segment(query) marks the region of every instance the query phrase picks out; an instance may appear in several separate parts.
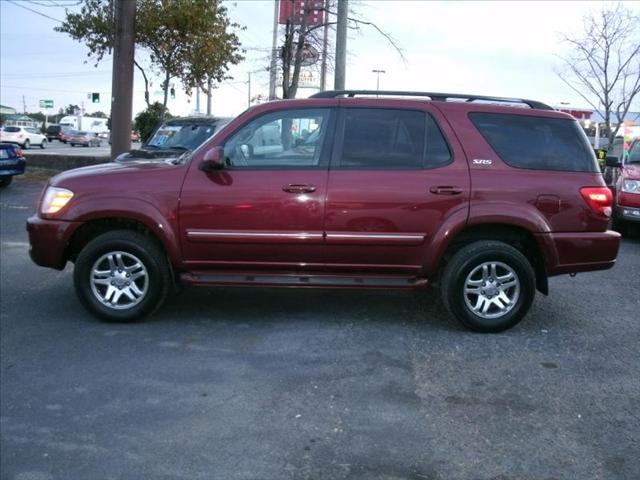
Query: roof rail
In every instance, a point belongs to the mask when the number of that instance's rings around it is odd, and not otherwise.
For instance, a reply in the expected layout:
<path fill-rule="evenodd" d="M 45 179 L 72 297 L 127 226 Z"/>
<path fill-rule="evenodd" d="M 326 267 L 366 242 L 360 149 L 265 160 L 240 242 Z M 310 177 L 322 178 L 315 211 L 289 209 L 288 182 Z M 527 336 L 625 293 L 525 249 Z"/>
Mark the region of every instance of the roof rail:
<path fill-rule="evenodd" d="M 448 93 L 425 92 L 405 91 L 394 91 L 382 90 L 378 91 L 368 90 L 330 90 L 315 93 L 309 98 L 334 98 L 342 96 L 351 97 L 358 95 L 376 95 L 374 96 L 384 95 L 422 97 L 428 97 L 432 100 L 437 101 L 446 101 L 449 99 L 464 99 L 468 102 L 472 102 L 478 100 L 491 102 L 514 103 L 524 104 L 533 109 L 549 110 L 553 110 L 552 107 L 541 102 L 530 100 L 516 98 L 498 97 L 475 95 Z"/>

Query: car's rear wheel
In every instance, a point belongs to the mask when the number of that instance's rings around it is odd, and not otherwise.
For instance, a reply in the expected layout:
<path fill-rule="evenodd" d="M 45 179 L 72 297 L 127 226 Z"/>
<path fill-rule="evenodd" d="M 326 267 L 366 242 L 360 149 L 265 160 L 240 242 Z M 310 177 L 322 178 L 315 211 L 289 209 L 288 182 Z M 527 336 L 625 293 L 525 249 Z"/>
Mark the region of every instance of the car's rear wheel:
<path fill-rule="evenodd" d="M 71 143 L 70 146 L 73 147 L 76 145 L 73 143 Z"/>
<path fill-rule="evenodd" d="M 535 277 L 533 268 L 525 256 L 517 249 L 505 243 L 496 241 L 480 241 L 467 245 L 456 252 L 445 267 L 441 282 L 441 293 L 443 302 L 448 311 L 466 327 L 479 332 L 500 332 L 512 327 L 522 320 L 530 308 L 535 295 Z"/>
<path fill-rule="evenodd" d="M 170 271 L 165 255 L 156 241 L 140 233 L 127 230 L 115 230 L 101 235 L 90 241 L 82 250 L 77 259 L 74 271 L 74 283 L 76 292 L 83 306 L 93 314 L 108 321 L 121 322 L 129 322 L 150 314 L 162 304 L 169 290 L 170 284 Z"/>
<path fill-rule="evenodd" d="M 30 147 L 30 143 L 29 139 L 26 139 L 22 147 L 22 148 L 26 150 L 27 149 Z"/>
<path fill-rule="evenodd" d="M 13 176 L 3 176 L 5 177 L 0 177 L 0 188 L 2 188 L 6 187 L 11 184 L 12 180 L 13 180 Z"/>

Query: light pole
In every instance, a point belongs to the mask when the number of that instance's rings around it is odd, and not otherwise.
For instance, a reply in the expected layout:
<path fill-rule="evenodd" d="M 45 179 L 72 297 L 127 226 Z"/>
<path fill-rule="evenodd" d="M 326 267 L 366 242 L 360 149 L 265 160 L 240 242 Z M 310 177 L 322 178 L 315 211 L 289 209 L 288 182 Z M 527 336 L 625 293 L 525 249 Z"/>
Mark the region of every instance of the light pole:
<path fill-rule="evenodd" d="M 386 74 L 386 72 L 385 70 L 377 69 L 373 69 L 372 72 L 377 74 L 376 89 L 378 92 L 379 90 L 380 73 L 385 74 Z"/>

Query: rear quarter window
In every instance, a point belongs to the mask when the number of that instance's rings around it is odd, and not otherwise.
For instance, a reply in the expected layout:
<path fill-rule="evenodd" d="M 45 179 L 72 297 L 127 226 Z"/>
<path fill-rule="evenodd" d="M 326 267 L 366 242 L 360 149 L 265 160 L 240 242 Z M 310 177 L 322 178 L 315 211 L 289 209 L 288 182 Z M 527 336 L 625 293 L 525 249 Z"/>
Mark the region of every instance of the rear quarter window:
<path fill-rule="evenodd" d="M 565 119 L 509 114 L 485 113 L 476 112 L 469 114 L 469 118 L 484 138 L 503 161 L 513 167 L 526 169 L 587 172 L 599 172 L 595 156 L 584 133 L 576 121 Z"/>

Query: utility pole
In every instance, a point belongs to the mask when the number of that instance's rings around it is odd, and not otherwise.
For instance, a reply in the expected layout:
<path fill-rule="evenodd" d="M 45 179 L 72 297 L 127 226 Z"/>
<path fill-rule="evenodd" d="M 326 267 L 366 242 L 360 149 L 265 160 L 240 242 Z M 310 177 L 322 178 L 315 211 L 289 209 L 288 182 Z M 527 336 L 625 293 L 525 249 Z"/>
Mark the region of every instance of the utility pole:
<path fill-rule="evenodd" d="M 320 90 L 325 92 L 326 88 L 327 58 L 328 43 L 329 23 L 329 14 L 330 0 L 325 0 L 324 10 L 323 15 L 324 20 L 323 33 L 322 58 L 321 69 Z"/>
<path fill-rule="evenodd" d="M 211 116 L 212 95 L 212 81 L 210 77 L 208 80 L 207 87 L 208 91 L 207 96 L 207 116 Z"/>
<path fill-rule="evenodd" d="M 23 110 L 23 114 L 26 114 L 27 113 L 26 106 L 25 96 L 23 94 L 22 96 Z"/>
<path fill-rule="evenodd" d="M 348 0 L 338 0 L 337 19 L 336 45 L 335 62 L 335 71 L 334 90 L 345 90 L 346 66 L 347 27 L 348 21 Z"/>
<path fill-rule="evenodd" d="M 136 2 L 128 0 L 114 0 L 115 24 L 115 39 L 113 52 L 111 118 L 111 158 L 115 159 L 118 155 L 131 149 L 131 129 L 133 90 L 134 67 L 135 31 L 135 18 Z"/>
<path fill-rule="evenodd" d="M 278 12 L 279 2 L 278 0 L 274 0 L 273 30 L 272 35 L 272 47 L 270 67 L 269 72 L 270 72 L 269 91 L 269 100 L 276 100 L 276 88 L 277 54 L 278 30 Z"/>
<path fill-rule="evenodd" d="M 199 116 L 200 114 L 200 89 L 198 86 L 196 89 L 196 115 Z"/>

